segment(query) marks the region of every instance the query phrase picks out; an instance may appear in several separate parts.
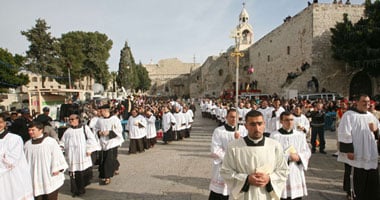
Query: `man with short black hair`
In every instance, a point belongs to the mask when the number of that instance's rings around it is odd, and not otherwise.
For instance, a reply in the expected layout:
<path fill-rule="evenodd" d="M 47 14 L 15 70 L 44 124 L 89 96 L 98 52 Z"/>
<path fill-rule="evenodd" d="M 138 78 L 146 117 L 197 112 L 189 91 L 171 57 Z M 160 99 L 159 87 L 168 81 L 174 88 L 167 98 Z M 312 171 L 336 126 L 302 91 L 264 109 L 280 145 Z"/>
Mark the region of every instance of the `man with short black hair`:
<path fill-rule="evenodd" d="M 231 194 L 234 199 L 257 200 L 269 200 L 273 198 L 279 198 L 285 186 L 287 176 L 289 172 L 287 162 L 285 158 L 281 144 L 272 138 L 264 137 L 265 123 L 262 113 L 254 110 L 248 112 L 245 119 L 245 126 L 248 131 L 248 136 L 234 140 L 229 143 L 224 158 L 220 173 L 227 185 L 231 189 Z"/>
<path fill-rule="evenodd" d="M 28 129 L 31 139 L 26 142 L 24 147 L 25 151 L 25 155 L 30 167 L 32 179 L 34 194 L 36 200 L 40 200 L 45 199 L 54 200 L 58 199 L 58 192 L 59 188 L 63 185 L 65 179 L 63 171 L 66 170 L 68 166 L 62 153 L 62 151 L 56 140 L 43 134 L 43 124 L 37 121 L 33 121 L 35 122 L 31 122 Z"/>

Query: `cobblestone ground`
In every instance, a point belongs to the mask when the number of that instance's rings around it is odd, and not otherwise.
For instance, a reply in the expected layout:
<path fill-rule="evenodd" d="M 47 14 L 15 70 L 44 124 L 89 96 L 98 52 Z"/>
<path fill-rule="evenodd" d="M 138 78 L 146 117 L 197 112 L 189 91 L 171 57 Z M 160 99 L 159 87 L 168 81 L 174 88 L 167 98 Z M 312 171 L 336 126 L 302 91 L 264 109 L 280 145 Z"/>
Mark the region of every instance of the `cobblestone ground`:
<path fill-rule="evenodd" d="M 109 185 L 103 186 L 99 185 L 97 177 L 98 173 L 94 170 L 94 179 L 92 184 L 88 186 L 86 194 L 80 197 L 71 198 L 69 178 L 67 175 L 64 186 L 60 190 L 59 199 L 68 200 L 68 199 L 115 200 L 121 199 L 136 200 L 207 200 L 209 192 L 208 188 L 211 172 L 210 143 L 212 132 L 216 125 L 214 121 L 207 119 L 202 119 L 197 111 L 191 137 L 181 141 L 174 142 L 168 145 L 163 145 L 161 141 L 153 148 L 143 153 L 134 155 L 127 155 L 128 147 L 127 142 L 119 149 L 120 175 L 114 177 Z M 305 197 L 306 200 L 335 200 L 346 199 L 342 190 L 343 164 L 336 162 L 336 158 L 331 155 L 335 152 L 335 132 L 326 132 L 327 140 L 327 155 L 317 153 L 312 155 L 307 173 L 307 181 L 309 196 Z"/>

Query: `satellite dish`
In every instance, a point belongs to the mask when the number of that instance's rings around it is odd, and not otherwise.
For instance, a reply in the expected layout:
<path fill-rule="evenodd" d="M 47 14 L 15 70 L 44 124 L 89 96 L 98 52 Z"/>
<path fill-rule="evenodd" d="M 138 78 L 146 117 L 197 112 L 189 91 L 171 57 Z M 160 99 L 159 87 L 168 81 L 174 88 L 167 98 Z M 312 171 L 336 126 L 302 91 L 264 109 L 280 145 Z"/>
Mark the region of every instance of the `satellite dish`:
<path fill-rule="evenodd" d="M 94 94 L 100 94 L 104 92 L 104 88 L 102 84 L 96 83 L 93 85 L 93 88 Z"/>

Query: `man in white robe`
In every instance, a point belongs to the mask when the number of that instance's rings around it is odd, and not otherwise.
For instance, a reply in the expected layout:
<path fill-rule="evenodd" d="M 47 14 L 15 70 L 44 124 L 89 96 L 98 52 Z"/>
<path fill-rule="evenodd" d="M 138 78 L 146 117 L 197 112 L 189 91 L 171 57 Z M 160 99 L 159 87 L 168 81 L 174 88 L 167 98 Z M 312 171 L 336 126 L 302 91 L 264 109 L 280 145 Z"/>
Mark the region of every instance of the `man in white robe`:
<path fill-rule="evenodd" d="M 134 154 L 138 152 L 140 153 L 145 151 L 143 138 L 146 137 L 147 133 L 146 127 L 147 125 L 146 119 L 141 115 L 139 115 L 138 111 L 134 107 L 131 112 L 131 116 L 129 117 L 128 122 L 126 126 L 126 130 L 129 132 L 130 143 L 129 148 L 129 154 Z"/>
<path fill-rule="evenodd" d="M 302 105 L 298 104 L 299 105 L 296 105 L 293 111 L 294 119 L 294 130 L 302 131 L 304 134 L 308 134 L 308 133 L 310 129 L 310 122 L 308 118 L 302 113 Z"/>
<path fill-rule="evenodd" d="M 73 197 L 83 195 L 85 192 L 85 187 L 89 185 L 93 175 L 92 170 L 92 162 L 91 155 L 94 151 L 98 151 L 101 149 L 99 144 L 94 135 L 89 127 L 80 123 L 79 115 L 75 114 L 71 114 L 69 118 L 70 127 L 65 131 L 61 139 L 61 143 L 62 143 L 65 150 L 65 155 L 68 161 L 71 183 L 71 191 Z"/>
<path fill-rule="evenodd" d="M 124 141 L 122 134 L 122 128 L 120 119 L 116 116 L 111 114 L 109 109 L 110 109 L 109 105 L 103 105 L 101 108 L 100 106 L 102 118 L 98 119 L 95 129 L 99 137 L 99 141 L 102 149 L 99 156 L 100 161 L 99 166 L 99 176 L 101 185 L 108 185 L 111 181 L 111 177 L 118 174 L 118 171 L 120 164 L 117 159 L 118 148 Z"/>
<path fill-rule="evenodd" d="M 147 110 L 145 116 L 146 121 L 147 125 L 146 132 L 147 130 L 147 140 L 149 147 L 149 148 L 153 148 L 157 141 L 157 132 L 155 124 L 156 120 L 156 118 L 152 112 L 151 110 Z"/>
<path fill-rule="evenodd" d="M 248 136 L 231 141 L 228 146 L 223 162 L 221 170 L 221 175 L 231 190 L 231 195 L 233 199 L 250 200 L 269 200 L 273 198 L 278 199 L 281 195 L 285 185 L 287 177 L 289 172 L 287 162 L 284 156 L 283 149 L 280 143 L 270 138 L 264 136 L 265 122 L 262 114 L 258 111 L 253 110 L 246 114 L 245 122 L 246 120 L 245 126 L 248 131 Z"/>
<path fill-rule="evenodd" d="M 9 200 L 34 200 L 33 191 L 31 177 L 28 163 L 27 163 L 23 149 L 24 144 L 22 139 L 20 136 L 11 133 L 6 130 L 6 118 L 4 114 L 0 114 L 0 186 L 0 199 Z"/>
<path fill-rule="evenodd" d="M 184 134 L 186 127 L 186 121 L 184 113 L 181 111 L 179 107 L 174 107 L 174 111 L 173 115 L 175 119 L 176 123 L 174 127 L 174 129 L 176 133 L 176 140 L 182 140 L 184 136 Z"/>
<path fill-rule="evenodd" d="M 269 106 L 267 100 L 262 100 L 260 105 L 262 105 L 257 110 L 263 114 L 264 120 L 266 125 L 265 130 L 269 131 L 270 120 L 272 116 L 272 112 L 274 109 L 274 108 Z"/>
<path fill-rule="evenodd" d="M 173 141 L 175 137 L 173 129 L 173 127 L 176 123 L 176 120 L 173 115 L 170 111 L 168 106 L 163 106 L 162 109 L 163 113 L 162 118 L 162 124 L 163 136 L 163 140 L 164 144 L 169 144 L 167 143 Z"/>
<path fill-rule="evenodd" d="M 47 199 L 51 200 L 58 199 L 58 192 L 59 188 L 63 185 L 65 179 L 63 171 L 68 167 L 61 149 L 59 145 L 56 140 L 43 134 L 43 123 L 35 121 L 30 124 L 28 129 L 31 139 L 26 142 L 24 147 L 25 153 L 26 158 L 30 167 L 30 175 L 31 173 L 35 199 Z"/>
<path fill-rule="evenodd" d="M 189 107 L 185 105 L 183 108 L 183 113 L 185 117 L 186 125 L 185 124 L 186 129 L 185 127 L 185 132 L 184 136 L 185 138 L 189 138 L 190 136 L 191 129 L 193 121 L 194 121 L 193 118 L 194 117 L 193 113 L 191 109 L 189 109 Z"/>
<path fill-rule="evenodd" d="M 300 199 L 304 196 L 307 196 L 307 190 L 305 176 L 304 171 L 306 171 L 308 167 L 309 160 L 311 156 L 311 151 L 307 143 L 306 138 L 303 132 L 295 130 L 293 130 L 294 124 L 294 117 L 292 113 L 286 111 L 280 114 L 280 121 L 283 127 L 276 131 L 271 133 L 271 137 L 276 140 L 280 142 L 284 150 L 284 156 L 288 162 L 289 168 L 289 173 L 288 178 L 286 182 L 286 186 L 281 195 L 281 199 L 287 199 L 291 200 L 296 199 Z"/>
<path fill-rule="evenodd" d="M 236 109 L 231 109 L 227 111 L 227 120 L 226 124 L 216 128 L 213 133 L 212 137 L 211 148 L 211 155 L 213 159 L 212 175 L 209 187 L 210 191 L 209 200 L 213 200 L 224 199 L 228 200 L 229 195 L 229 191 L 227 185 L 223 179 L 220 174 L 220 170 L 228 143 L 233 140 L 240 138 L 241 135 L 239 129 L 237 132 L 235 129 L 236 124 L 237 126 L 236 117 L 237 114 Z"/>
<path fill-rule="evenodd" d="M 279 99 L 275 99 L 273 103 L 274 110 L 273 108 L 272 113 L 270 120 L 269 119 L 270 125 L 268 127 L 267 131 L 272 132 L 278 130 L 280 128 L 281 128 L 280 118 L 280 114 L 286 110 L 281 106 L 281 100 Z"/>
<path fill-rule="evenodd" d="M 367 111 L 370 105 L 370 98 L 366 95 L 360 95 L 356 109 L 346 111 L 343 115 L 338 128 L 338 138 L 340 151 L 338 155 L 338 161 L 345 163 L 345 169 L 344 190 L 357 200 L 380 199 L 379 190 L 378 156 L 376 137 L 378 136 L 379 128 L 379 122 L 374 115 Z M 353 178 L 350 178 L 350 173 Z"/>

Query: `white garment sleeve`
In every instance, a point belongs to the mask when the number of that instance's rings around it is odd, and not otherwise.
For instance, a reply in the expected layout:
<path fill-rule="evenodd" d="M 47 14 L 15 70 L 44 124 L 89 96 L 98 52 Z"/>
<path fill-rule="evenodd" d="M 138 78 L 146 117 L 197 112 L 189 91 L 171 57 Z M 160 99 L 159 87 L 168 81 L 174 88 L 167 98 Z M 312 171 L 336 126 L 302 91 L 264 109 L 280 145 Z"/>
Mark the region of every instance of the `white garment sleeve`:
<path fill-rule="evenodd" d="M 1 159 L 0 166 L 0 177 L 5 173 L 15 167 L 24 155 L 23 146 L 23 142 L 21 138 L 22 137 L 13 137 L 12 140 L 3 146 L 6 146 L 3 151 L 0 159 Z"/>
<path fill-rule="evenodd" d="M 225 149 L 223 149 L 222 144 L 222 143 L 218 129 L 215 129 L 212 136 L 211 147 L 211 156 L 214 160 L 214 164 L 218 164 L 222 162 L 224 158 L 225 154 Z"/>

